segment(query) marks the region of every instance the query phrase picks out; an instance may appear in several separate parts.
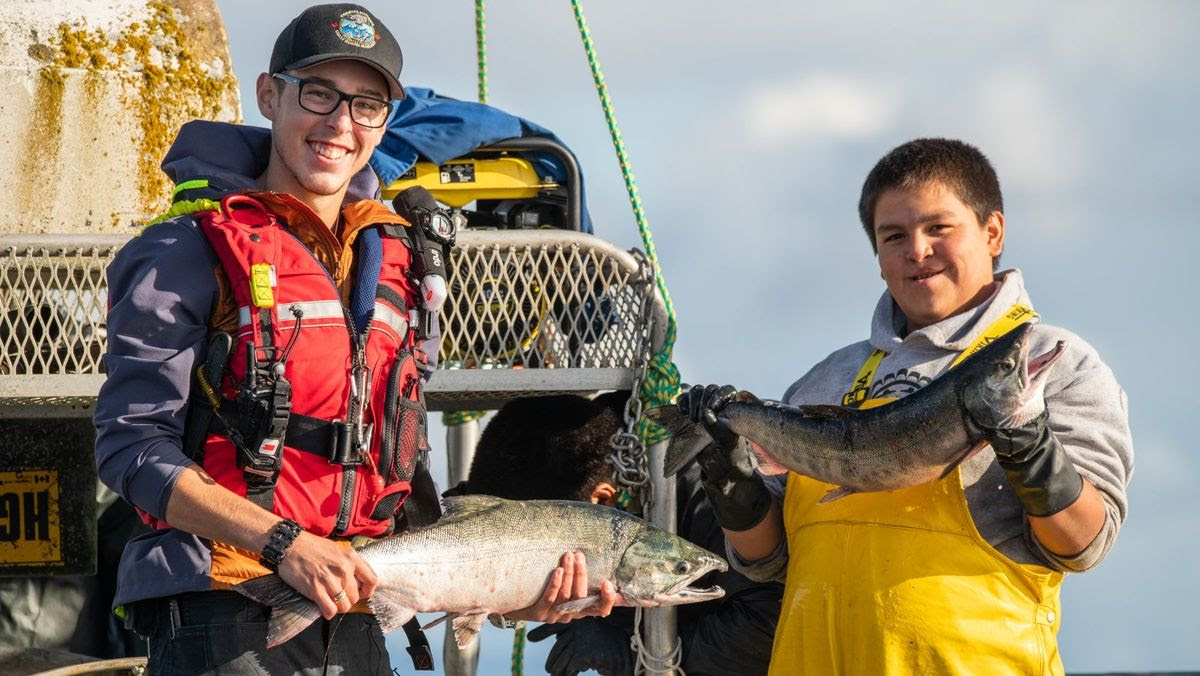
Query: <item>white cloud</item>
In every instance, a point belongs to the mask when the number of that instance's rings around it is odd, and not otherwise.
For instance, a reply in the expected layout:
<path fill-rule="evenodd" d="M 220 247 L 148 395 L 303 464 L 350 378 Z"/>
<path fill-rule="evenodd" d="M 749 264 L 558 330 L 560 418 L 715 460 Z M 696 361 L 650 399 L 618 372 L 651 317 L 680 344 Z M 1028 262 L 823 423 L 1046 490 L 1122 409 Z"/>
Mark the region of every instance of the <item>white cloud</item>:
<path fill-rule="evenodd" d="M 998 170 L 1010 186 L 1043 190 L 1066 188 L 1078 182 L 1088 159 L 1086 145 L 1080 139 L 1079 125 L 1083 122 L 1073 117 L 1080 112 L 1070 108 L 1063 99 L 1064 93 L 1048 76 L 1029 67 L 1016 67 L 993 73 L 980 80 L 971 99 L 977 109 L 972 117 L 979 132 L 990 140 L 986 150 L 998 164 Z"/>
<path fill-rule="evenodd" d="M 767 82 L 749 94 L 742 114 L 735 118 L 748 121 L 750 140 L 756 144 L 773 146 L 806 137 L 861 138 L 875 133 L 884 127 L 890 116 L 890 108 L 885 95 L 858 82 L 833 74 L 816 74 L 792 83 Z"/>

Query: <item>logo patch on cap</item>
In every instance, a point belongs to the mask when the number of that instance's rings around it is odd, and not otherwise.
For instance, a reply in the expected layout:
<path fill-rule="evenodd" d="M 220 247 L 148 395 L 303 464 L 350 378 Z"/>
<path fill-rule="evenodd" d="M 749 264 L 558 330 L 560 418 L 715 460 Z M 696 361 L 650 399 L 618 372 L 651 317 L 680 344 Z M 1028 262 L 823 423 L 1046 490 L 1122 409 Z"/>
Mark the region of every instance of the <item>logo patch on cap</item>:
<path fill-rule="evenodd" d="M 379 37 L 376 32 L 374 24 L 370 16 L 361 11 L 351 10 L 341 14 L 338 22 L 335 26 L 337 36 L 343 41 L 351 45 L 363 48 L 370 48 L 374 46 Z"/>

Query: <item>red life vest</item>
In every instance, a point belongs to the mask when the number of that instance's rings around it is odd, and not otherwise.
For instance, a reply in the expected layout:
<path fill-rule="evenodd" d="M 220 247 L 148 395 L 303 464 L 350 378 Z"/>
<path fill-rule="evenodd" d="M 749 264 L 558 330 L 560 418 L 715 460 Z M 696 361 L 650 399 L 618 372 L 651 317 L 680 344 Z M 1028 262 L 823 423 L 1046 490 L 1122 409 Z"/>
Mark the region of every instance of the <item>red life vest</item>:
<path fill-rule="evenodd" d="M 218 257 L 238 307 L 239 324 L 221 391 L 226 404 L 235 399 L 250 370 L 249 349 L 268 370 L 273 366 L 290 384 L 290 416 L 286 438 L 266 451 L 283 454 L 274 480 L 258 478 L 238 465 L 239 451 L 229 435 L 210 431 L 204 443 L 202 466 L 217 482 L 243 496 L 256 492 L 268 481 L 266 507 L 320 536 L 378 536 L 392 532 L 396 512 L 410 492 L 409 482 L 419 456 L 429 450 L 424 436 L 425 412 L 420 378 L 424 357 L 417 348 L 408 310 L 417 296 L 407 275 L 412 254 L 403 238 L 383 236 L 383 257 L 373 314 L 364 336 L 355 331 L 330 273 L 263 203 L 247 195 L 230 195 L 221 200 L 221 210 L 193 214 Z M 347 462 L 334 462 L 337 431 L 353 429 L 359 421 L 370 446 Z"/>

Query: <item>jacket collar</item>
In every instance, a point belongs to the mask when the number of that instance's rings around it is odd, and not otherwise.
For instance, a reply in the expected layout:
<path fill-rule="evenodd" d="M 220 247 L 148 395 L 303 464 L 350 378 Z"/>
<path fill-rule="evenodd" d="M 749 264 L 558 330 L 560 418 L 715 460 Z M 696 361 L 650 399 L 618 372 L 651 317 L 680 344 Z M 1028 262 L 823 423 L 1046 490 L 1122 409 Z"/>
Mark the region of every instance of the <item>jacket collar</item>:
<path fill-rule="evenodd" d="M 266 169 L 271 151 L 271 131 L 265 128 L 204 120 L 195 120 L 184 124 L 163 160 L 161 167 L 175 185 L 199 179 L 207 180 L 207 186 L 186 191 L 186 199 L 218 199 L 225 194 L 255 189 L 255 181 Z M 352 178 L 343 204 L 378 198 L 380 191 L 378 179 L 368 163 Z"/>
<path fill-rule="evenodd" d="M 959 353 L 969 347 L 979 331 L 988 326 L 1017 303 L 1033 306 L 1024 287 L 1021 272 L 1016 268 L 996 273 L 995 278 L 1000 283 L 993 295 L 976 307 L 905 335 L 904 330 L 908 320 L 895 302 L 890 293 L 885 290 L 877 304 L 872 321 L 870 341 L 873 347 L 891 353 L 903 347 L 932 347 Z"/>

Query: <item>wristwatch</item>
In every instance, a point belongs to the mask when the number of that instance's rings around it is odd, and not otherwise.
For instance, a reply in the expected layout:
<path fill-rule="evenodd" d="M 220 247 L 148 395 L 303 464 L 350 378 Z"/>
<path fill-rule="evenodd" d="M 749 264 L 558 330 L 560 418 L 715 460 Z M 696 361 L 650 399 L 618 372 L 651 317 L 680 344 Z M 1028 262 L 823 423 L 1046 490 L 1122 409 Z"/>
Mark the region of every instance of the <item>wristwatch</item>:
<path fill-rule="evenodd" d="M 274 572 L 278 572 L 279 565 L 286 554 L 287 550 L 303 529 L 293 520 L 285 518 L 274 527 L 265 546 L 260 555 L 260 563 Z"/>

